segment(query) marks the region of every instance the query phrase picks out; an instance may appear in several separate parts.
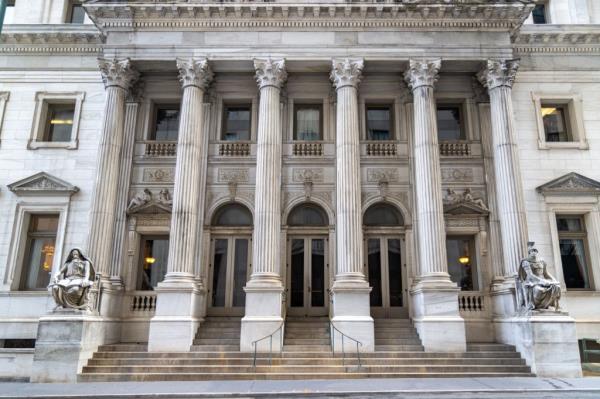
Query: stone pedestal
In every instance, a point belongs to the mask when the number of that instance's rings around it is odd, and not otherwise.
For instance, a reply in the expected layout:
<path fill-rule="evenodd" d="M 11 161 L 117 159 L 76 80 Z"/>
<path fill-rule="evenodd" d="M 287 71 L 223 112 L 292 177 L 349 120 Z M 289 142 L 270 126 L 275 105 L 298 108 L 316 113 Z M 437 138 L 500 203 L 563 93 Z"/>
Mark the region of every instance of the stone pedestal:
<path fill-rule="evenodd" d="M 81 372 L 82 368 L 97 349 L 99 345 L 112 342 L 118 342 L 118 337 L 110 337 L 111 329 L 110 323 L 104 321 L 96 314 L 84 311 L 74 310 L 58 310 L 40 318 L 38 326 L 38 331 L 30 382 L 59 382 L 70 383 L 77 382 L 77 375 Z"/>
<path fill-rule="evenodd" d="M 360 351 L 367 352 L 372 352 L 375 350 L 374 333 L 374 321 L 370 314 L 370 307 L 369 296 L 371 288 L 367 286 L 349 286 L 346 284 L 335 284 L 332 290 L 333 299 L 332 320 L 334 326 L 345 334 L 361 342 Z M 356 342 L 345 338 L 343 342 L 345 351 L 353 354 L 356 350 Z M 335 351 L 341 351 L 342 347 L 342 342 L 341 335 L 336 332 L 333 342 Z"/>
<path fill-rule="evenodd" d="M 243 352 L 251 352 L 255 350 L 253 342 L 269 335 L 276 331 L 283 324 L 284 304 L 282 300 L 283 290 L 283 286 L 267 286 L 259 287 L 245 286 L 246 298 L 246 312 L 241 324 L 240 349 Z M 284 330 L 283 328 L 273 335 L 272 344 L 268 338 L 257 343 L 256 349 L 260 352 L 279 352 L 282 342 Z"/>
<path fill-rule="evenodd" d="M 495 320 L 498 338 L 500 342 L 507 343 L 515 346 L 535 374 L 539 377 L 568 378 L 581 377 L 582 373 L 576 331 L 575 320 L 566 313 L 559 313 L 551 311 L 533 311 L 530 315 L 513 317 Z"/>

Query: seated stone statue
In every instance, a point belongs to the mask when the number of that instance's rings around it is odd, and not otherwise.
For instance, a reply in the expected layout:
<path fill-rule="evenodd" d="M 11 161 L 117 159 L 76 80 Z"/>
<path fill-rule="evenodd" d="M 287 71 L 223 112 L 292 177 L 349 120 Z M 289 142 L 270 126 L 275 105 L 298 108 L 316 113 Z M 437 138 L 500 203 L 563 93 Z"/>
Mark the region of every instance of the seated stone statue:
<path fill-rule="evenodd" d="M 91 261 L 85 257 L 79 249 L 75 248 L 70 251 L 64 264 L 54 277 L 51 286 L 52 294 L 58 307 L 76 309 L 89 309 L 92 304 L 89 303 L 90 290 L 94 283 L 95 279 L 95 273 Z"/>
<path fill-rule="evenodd" d="M 539 256 L 538 251 L 535 247 L 533 242 L 529 242 L 528 256 L 521 261 L 517 281 L 517 293 L 520 298 L 519 305 L 526 310 L 545 310 L 552 306 L 556 312 L 560 311 L 559 301 L 561 296 L 561 290 L 560 283 L 552 276 L 548 273 L 546 262 Z"/>

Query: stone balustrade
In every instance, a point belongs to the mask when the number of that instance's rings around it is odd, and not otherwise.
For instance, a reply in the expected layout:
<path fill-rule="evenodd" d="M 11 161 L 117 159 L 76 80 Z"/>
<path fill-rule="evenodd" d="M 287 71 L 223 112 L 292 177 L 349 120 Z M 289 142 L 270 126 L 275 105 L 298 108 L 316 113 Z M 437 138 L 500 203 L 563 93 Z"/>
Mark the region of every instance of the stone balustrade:
<path fill-rule="evenodd" d="M 177 148 L 177 142 L 173 141 L 144 141 L 145 149 L 144 154 L 147 156 L 157 157 L 168 156 L 176 156 Z"/>
<path fill-rule="evenodd" d="M 475 291 L 473 292 L 461 291 L 458 298 L 459 310 L 463 316 L 468 315 L 479 314 L 486 311 L 485 295 L 480 292 Z"/>
<path fill-rule="evenodd" d="M 219 156 L 250 156 L 250 142 L 231 142 L 229 143 L 223 143 L 219 144 Z"/>
<path fill-rule="evenodd" d="M 366 145 L 366 156 L 397 156 L 397 148 L 395 143 L 391 142 L 368 142 Z"/>
<path fill-rule="evenodd" d="M 129 298 L 129 311 L 133 314 L 137 314 L 142 313 L 147 314 L 154 313 L 156 306 L 156 294 L 151 291 L 137 291 L 132 293 Z"/>
<path fill-rule="evenodd" d="M 471 156 L 471 147 L 470 143 L 464 142 L 440 142 L 439 147 L 440 145 L 440 156 Z"/>
<path fill-rule="evenodd" d="M 293 145 L 293 156 L 323 156 L 323 144 L 320 142 L 295 142 Z"/>

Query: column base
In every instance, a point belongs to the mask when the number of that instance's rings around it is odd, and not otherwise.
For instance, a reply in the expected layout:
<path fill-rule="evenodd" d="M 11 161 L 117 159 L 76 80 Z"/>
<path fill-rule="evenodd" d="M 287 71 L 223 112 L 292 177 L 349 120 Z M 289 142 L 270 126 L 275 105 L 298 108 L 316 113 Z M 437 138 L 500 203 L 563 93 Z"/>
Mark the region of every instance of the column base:
<path fill-rule="evenodd" d="M 99 312 L 101 316 L 112 319 L 120 319 L 121 315 L 123 298 L 124 286 L 122 280 L 119 278 L 112 277 L 109 279 L 102 279 L 100 283 L 102 288 L 101 290 L 102 294 L 99 308 Z"/>
<path fill-rule="evenodd" d="M 111 325 L 103 320 L 98 314 L 86 311 L 69 309 L 59 309 L 41 317 L 38 324 L 38 330 L 30 381 L 38 383 L 72 383 L 77 382 L 77 375 L 81 372 L 82 368 L 97 349 L 99 345 L 105 344 L 110 334 Z"/>
<path fill-rule="evenodd" d="M 445 275 L 421 277 L 410 290 L 412 305 L 413 322 L 426 352 L 466 352 L 466 335 L 464 321 L 459 312 L 458 301 L 459 288 Z"/>
<path fill-rule="evenodd" d="M 360 342 L 359 348 L 361 352 L 373 352 L 375 343 L 374 334 L 374 321 L 370 314 L 370 299 L 369 297 L 371 289 L 366 281 L 336 281 L 332 288 L 332 323 L 338 330 L 350 337 Z M 352 353 L 356 351 L 356 342 L 345 338 L 342 342 L 342 337 L 341 333 L 336 331 L 332 331 L 332 343 L 336 352 L 342 350 L 342 343 L 343 341 L 344 349 L 347 353 Z"/>
<path fill-rule="evenodd" d="M 570 378 L 582 377 L 582 372 L 575 322 L 566 312 L 542 311 L 533 311 L 527 315 L 494 319 L 496 334 L 499 342 L 514 345 L 524 358 L 535 374 L 539 377 Z"/>
<path fill-rule="evenodd" d="M 515 279 L 511 277 L 506 277 L 494 280 L 491 286 L 490 295 L 492 313 L 493 317 L 497 317 L 504 318 L 514 316 L 517 306 L 516 302 L 515 283 Z"/>
<path fill-rule="evenodd" d="M 203 320 L 202 316 L 204 307 L 205 292 L 199 281 L 182 279 L 170 280 L 166 279 L 156 287 L 157 297 L 157 302 L 155 315 L 150 322 L 148 345 L 148 352 L 189 351 L 195 337 L 198 327 Z"/>
<path fill-rule="evenodd" d="M 268 338 L 256 343 L 256 348 L 257 352 L 280 352 L 283 344 L 284 328 L 282 315 L 284 314 L 283 303 L 283 288 L 279 280 L 272 284 L 250 281 L 244 289 L 246 293 L 246 298 L 245 315 L 241 321 L 240 351 L 245 352 L 253 352 L 255 349 L 253 342 L 269 335 L 275 332 L 272 339 Z"/>

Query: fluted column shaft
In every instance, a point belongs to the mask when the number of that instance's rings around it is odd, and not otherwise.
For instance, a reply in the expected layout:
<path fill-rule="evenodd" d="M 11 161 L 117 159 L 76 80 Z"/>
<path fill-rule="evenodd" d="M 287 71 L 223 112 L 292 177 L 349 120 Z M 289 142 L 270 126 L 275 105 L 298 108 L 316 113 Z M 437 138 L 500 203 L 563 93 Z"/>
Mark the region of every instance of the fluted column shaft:
<path fill-rule="evenodd" d="M 513 82 L 518 68 L 518 62 L 514 60 L 507 61 L 488 61 L 487 67 L 479 73 L 479 80 L 489 89 L 492 126 L 492 142 L 493 148 L 497 206 L 500 224 L 505 276 L 516 276 L 521 259 L 526 255 L 527 237 L 527 231 L 517 147 L 513 108 L 511 95 Z"/>
<path fill-rule="evenodd" d="M 199 232 L 199 215 L 203 209 L 199 209 L 200 195 L 204 195 L 204 187 L 200 187 L 202 164 L 202 154 L 204 118 L 203 105 L 204 91 L 212 78 L 212 74 L 205 59 L 193 59 L 189 60 L 178 60 L 178 67 L 183 88 L 178 136 L 176 168 L 175 172 L 172 213 L 169 244 L 168 266 L 165 281 L 193 278 L 196 260 L 194 256 Z"/>
<path fill-rule="evenodd" d="M 363 257 L 360 164 L 360 143 L 357 90 L 363 67 L 363 60 L 334 60 L 331 76 L 337 92 L 336 133 L 336 254 L 337 258 L 336 283 L 346 280 L 357 280 L 363 282 L 365 278 L 362 265 Z"/>
<path fill-rule="evenodd" d="M 421 276 L 432 276 L 436 275 L 447 276 L 446 235 L 443 208 L 441 182 L 441 171 L 439 159 L 439 149 L 437 129 L 436 106 L 433 88 L 441 65 L 440 61 L 418 62 L 411 60 L 410 67 L 405 76 L 408 84 L 412 88 L 414 105 L 414 137 L 413 141 L 415 205 L 416 220 L 418 237 L 416 239 Z"/>
<path fill-rule="evenodd" d="M 280 280 L 280 239 L 281 217 L 281 165 L 282 143 L 282 124 L 280 108 L 280 90 L 286 79 L 285 64 L 284 60 L 255 60 L 256 76 L 260 91 L 257 148 L 256 183 L 253 248 L 253 272 L 250 281 L 250 285 L 263 281 L 274 280 Z"/>
<path fill-rule="evenodd" d="M 129 60 L 116 60 L 110 61 L 100 60 L 99 65 L 106 88 L 106 98 L 99 146 L 95 180 L 90 213 L 88 244 L 88 256 L 95 263 L 96 272 L 107 278 L 111 272 L 111 265 L 112 245 L 115 227 L 115 219 L 121 150 L 123 145 L 125 114 L 125 101 L 128 89 L 139 75 L 131 67 Z"/>

